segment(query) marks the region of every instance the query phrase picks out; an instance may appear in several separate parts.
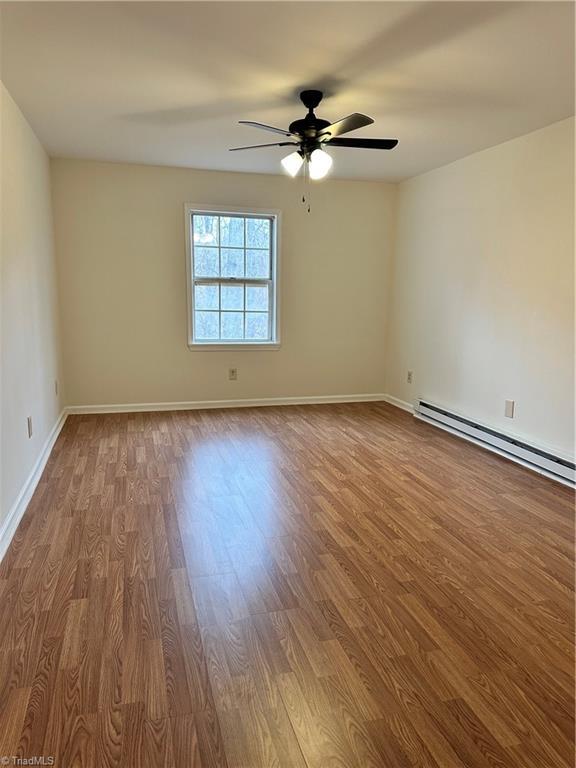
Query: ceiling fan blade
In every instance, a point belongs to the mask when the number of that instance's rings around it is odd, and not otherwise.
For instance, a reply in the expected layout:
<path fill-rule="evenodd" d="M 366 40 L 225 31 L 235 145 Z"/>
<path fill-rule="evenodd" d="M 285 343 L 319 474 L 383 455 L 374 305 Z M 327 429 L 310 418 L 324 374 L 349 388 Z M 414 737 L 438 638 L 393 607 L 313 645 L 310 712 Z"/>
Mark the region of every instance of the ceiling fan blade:
<path fill-rule="evenodd" d="M 324 143 L 328 146 L 335 146 L 357 148 L 365 148 L 389 150 L 393 149 L 398 143 L 397 139 L 356 138 L 355 138 L 335 138 Z"/>
<path fill-rule="evenodd" d="M 358 113 L 353 113 L 330 125 L 323 129 L 320 134 L 322 137 L 328 134 L 333 137 L 336 137 L 348 132 L 353 131 L 371 124 L 375 121 L 368 116 Z"/>
<path fill-rule="evenodd" d="M 293 135 L 287 130 L 278 128 L 257 122 L 251 121 L 245 121 L 243 120 L 238 122 L 241 124 L 246 125 L 254 127 L 276 133 L 288 137 Z"/>
<path fill-rule="evenodd" d="M 278 143 L 264 144 L 247 146 L 231 148 L 230 147 L 229 151 L 238 151 L 242 150 L 259 148 L 270 147 L 297 146 L 297 142 L 282 142 Z"/>

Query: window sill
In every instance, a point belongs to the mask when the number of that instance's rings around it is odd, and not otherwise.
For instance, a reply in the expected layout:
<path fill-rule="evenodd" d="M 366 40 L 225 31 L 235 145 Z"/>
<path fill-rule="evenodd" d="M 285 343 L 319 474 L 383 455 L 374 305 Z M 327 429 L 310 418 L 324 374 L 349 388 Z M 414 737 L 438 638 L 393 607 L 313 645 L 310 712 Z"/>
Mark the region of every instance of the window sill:
<path fill-rule="evenodd" d="M 279 350 L 281 345 L 277 342 L 245 343 L 194 343 L 188 342 L 189 349 L 195 351 L 253 351 L 257 350 L 266 351 L 272 351 Z"/>

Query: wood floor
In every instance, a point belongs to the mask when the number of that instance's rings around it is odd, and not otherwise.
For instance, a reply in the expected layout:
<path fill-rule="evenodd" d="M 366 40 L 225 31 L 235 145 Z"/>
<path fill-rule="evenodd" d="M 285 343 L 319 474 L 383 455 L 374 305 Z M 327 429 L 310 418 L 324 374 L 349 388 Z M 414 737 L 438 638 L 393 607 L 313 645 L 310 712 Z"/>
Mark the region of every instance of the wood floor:
<path fill-rule="evenodd" d="M 384 403 L 192 412 L 69 417 L 35 495 L 0 568 L 0 756 L 53 757 L 55 766 L 306 768 L 554 768 L 573 765 L 573 496 L 568 489 L 433 428 Z"/>

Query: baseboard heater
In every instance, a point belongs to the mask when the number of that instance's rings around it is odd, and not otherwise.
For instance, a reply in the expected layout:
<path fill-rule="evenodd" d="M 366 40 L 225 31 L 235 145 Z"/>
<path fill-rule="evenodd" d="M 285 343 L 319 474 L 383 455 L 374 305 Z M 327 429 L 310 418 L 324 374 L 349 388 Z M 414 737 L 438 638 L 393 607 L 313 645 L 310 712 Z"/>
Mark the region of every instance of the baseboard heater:
<path fill-rule="evenodd" d="M 472 438 L 498 451 L 520 460 L 547 474 L 552 475 L 559 479 L 566 480 L 574 484 L 576 480 L 576 468 L 574 463 L 504 434 L 462 417 L 420 399 L 414 415 L 425 421 L 449 428 Z"/>

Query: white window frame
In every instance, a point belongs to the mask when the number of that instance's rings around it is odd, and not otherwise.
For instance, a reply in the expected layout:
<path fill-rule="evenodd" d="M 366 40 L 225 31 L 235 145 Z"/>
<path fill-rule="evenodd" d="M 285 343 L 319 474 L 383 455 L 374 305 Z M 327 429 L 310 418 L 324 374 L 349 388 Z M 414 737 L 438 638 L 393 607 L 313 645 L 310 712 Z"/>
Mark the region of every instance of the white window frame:
<path fill-rule="evenodd" d="M 274 350 L 280 348 L 279 323 L 280 227 L 281 213 L 277 210 L 231 206 L 216 206 L 185 203 L 185 215 L 186 263 L 188 347 L 194 350 L 224 351 L 229 350 Z M 243 216 L 266 217 L 272 219 L 271 256 L 271 270 L 269 307 L 271 336 L 270 340 L 260 341 L 241 340 L 237 341 L 226 340 L 222 341 L 202 341 L 194 339 L 194 284 L 203 280 L 194 280 L 192 221 L 193 214 L 225 216 Z M 258 283 L 264 282 L 232 278 L 228 280 L 219 279 L 218 282 L 241 283 Z"/>

